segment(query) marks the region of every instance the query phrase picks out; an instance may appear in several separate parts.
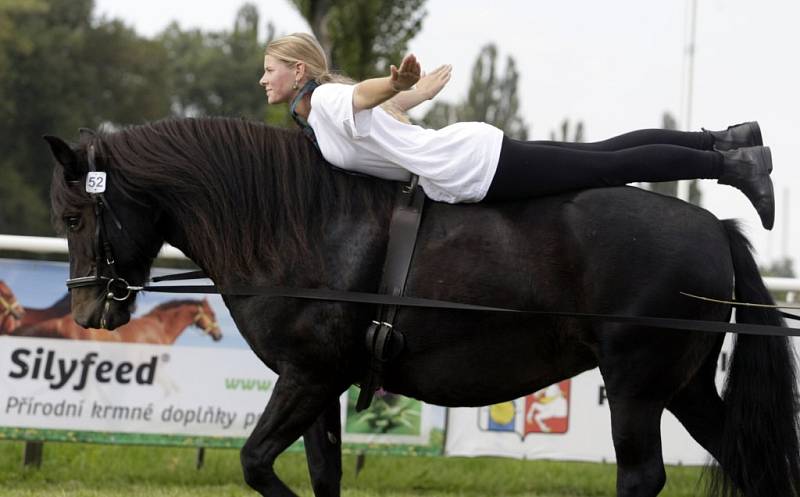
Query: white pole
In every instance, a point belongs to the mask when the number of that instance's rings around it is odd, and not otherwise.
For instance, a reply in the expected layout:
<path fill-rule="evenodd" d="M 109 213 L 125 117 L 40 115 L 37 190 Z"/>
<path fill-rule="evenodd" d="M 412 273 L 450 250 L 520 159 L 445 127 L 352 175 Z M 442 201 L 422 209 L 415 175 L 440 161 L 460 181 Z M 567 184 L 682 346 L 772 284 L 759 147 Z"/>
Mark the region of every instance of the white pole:
<path fill-rule="evenodd" d="M 786 259 L 790 258 L 788 244 L 790 229 L 790 189 L 786 186 L 783 190 L 783 221 L 782 225 L 781 256 L 782 258 Z"/>
<path fill-rule="evenodd" d="M 696 40 L 696 24 L 697 0 L 692 0 L 691 14 L 690 35 L 689 44 L 687 48 L 688 62 L 687 100 L 685 130 L 692 130 L 693 86 L 694 64 Z"/>
<path fill-rule="evenodd" d="M 8 235 L 0 235 L 0 250 L 13 250 L 44 254 L 68 254 L 67 240 L 62 238 L 54 238 L 27 236 Z M 165 244 L 159 253 L 158 257 L 170 259 L 187 259 L 187 257 L 179 250 L 167 244 Z"/>
<path fill-rule="evenodd" d="M 692 0 L 690 19 L 690 38 L 687 50 L 688 62 L 687 93 L 685 121 L 685 129 L 689 132 L 692 128 L 693 85 L 696 32 L 696 24 L 697 0 Z M 677 197 L 688 202 L 690 195 L 690 180 L 683 180 L 678 182 L 677 189 Z"/>
<path fill-rule="evenodd" d="M 0 235 L 0 250 L 8 250 L 50 254 L 64 254 L 68 253 L 66 240 L 61 238 L 54 238 L 8 235 Z M 767 287 L 773 291 L 796 291 L 800 292 L 800 278 L 789 278 L 765 277 L 764 280 Z M 177 259 L 186 259 L 186 256 L 179 250 L 165 243 L 158 257 Z"/>

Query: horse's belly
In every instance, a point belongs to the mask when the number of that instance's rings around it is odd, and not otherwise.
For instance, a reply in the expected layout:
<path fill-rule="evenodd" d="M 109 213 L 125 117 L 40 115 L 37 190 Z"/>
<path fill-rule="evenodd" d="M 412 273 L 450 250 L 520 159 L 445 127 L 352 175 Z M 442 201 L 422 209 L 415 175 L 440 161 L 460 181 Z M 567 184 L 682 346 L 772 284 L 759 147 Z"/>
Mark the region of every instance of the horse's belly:
<path fill-rule="evenodd" d="M 595 359 L 589 348 L 572 337 L 571 331 L 553 327 L 552 320 L 516 318 L 492 322 L 473 315 L 461 322 L 462 327 L 446 326 L 422 326 L 406 332 L 406 349 L 388 368 L 385 385 L 388 390 L 417 398 L 433 404 L 452 406 L 473 406 L 486 405 L 526 395 L 595 366 Z"/>

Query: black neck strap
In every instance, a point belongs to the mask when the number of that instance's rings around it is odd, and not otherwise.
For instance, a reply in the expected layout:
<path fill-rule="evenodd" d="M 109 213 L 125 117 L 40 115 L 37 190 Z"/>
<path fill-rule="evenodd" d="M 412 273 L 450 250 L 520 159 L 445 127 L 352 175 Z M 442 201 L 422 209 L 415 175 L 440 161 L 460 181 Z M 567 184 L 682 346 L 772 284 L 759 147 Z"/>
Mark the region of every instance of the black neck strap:
<path fill-rule="evenodd" d="M 305 135 L 319 151 L 319 146 L 313 130 L 306 120 L 299 116 L 296 109 L 301 100 L 308 94 L 312 93 L 319 85 L 318 81 L 311 79 L 304 85 L 290 103 L 290 114 L 292 118 L 302 130 Z"/>

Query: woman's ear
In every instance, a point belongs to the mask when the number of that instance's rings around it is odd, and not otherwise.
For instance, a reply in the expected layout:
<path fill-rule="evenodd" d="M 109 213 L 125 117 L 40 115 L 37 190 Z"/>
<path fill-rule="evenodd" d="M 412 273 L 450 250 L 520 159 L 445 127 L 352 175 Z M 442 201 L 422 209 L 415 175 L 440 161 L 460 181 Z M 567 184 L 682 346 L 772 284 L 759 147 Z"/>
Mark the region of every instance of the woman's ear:
<path fill-rule="evenodd" d="M 303 81 L 305 77 L 306 67 L 305 63 L 300 61 L 298 61 L 295 65 L 295 81 Z"/>

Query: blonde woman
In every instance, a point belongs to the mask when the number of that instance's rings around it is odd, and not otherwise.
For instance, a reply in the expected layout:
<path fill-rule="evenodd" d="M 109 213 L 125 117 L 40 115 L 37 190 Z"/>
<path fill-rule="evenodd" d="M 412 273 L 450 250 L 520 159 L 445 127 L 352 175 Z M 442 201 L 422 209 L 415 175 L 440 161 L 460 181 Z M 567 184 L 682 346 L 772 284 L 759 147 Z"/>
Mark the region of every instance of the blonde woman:
<path fill-rule="evenodd" d="M 264 60 L 264 74 L 258 83 L 266 90 L 268 104 L 289 103 L 292 116 L 328 162 L 337 167 L 390 180 L 407 180 L 411 173 L 419 175 L 419 182 L 429 199 L 451 203 L 511 200 L 586 188 L 621 185 L 637 181 L 654 182 L 701 178 L 712 178 L 741 190 L 754 205 L 766 230 L 774 224 L 774 199 L 771 178 L 772 162 L 769 148 L 762 146 L 761 132 L 756 121 L 739 124 L 720 131 L 685 132 L 655 129 L 634 131 L 600 142 L 583 144 L 551 141 L 520 141 L 505 136 L 501 130 L 482 122 L 460 122 L 435 131 L 408 123 L 403 112 L 437 94 L 450 78 L 451 66 L 443 66 L 427 75 L 422 75 L 420 64 L 412 53 L 404 57 L 399 67 L 391 66 L 389 75 L 357 82 L 330 73 L 323 50 L 312 35 L 297 32 L 268 43 Z"/>

